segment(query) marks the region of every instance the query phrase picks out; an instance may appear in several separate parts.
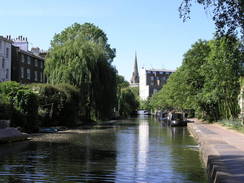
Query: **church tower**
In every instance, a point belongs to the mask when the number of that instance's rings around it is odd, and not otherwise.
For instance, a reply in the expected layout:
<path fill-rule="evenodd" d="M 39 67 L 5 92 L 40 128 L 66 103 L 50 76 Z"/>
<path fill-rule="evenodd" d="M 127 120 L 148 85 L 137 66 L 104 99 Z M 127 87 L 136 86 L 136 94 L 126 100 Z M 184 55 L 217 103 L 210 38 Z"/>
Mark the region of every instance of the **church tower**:
<path fill-rule="evenodd" d="M 138 86 L 139 86 L 139 76 L 138 69 L 137 60 L 137 56 L 135 53 L 135 57 L 134 68 L 131 80 L 131 85 Z"/>

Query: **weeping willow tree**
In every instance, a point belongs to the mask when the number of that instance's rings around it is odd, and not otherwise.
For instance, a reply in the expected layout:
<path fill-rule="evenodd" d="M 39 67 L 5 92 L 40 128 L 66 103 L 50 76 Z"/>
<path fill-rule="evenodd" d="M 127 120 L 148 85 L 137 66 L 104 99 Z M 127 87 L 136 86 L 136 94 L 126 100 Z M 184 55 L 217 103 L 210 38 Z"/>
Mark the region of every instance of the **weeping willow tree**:
<path fill-rule="evenodd" d="M 94 25 L 89 23 L 86 23 L 82 25 L 75 23 L 60 33 L 55 35 L 51 43 L 51 47 L 45 64 L 45 71 L 48 83 L 54 84 L 63 83 L 68 83 L 77 87 L 80 88 L 81 96 L 81 109 L 83 117 L 87 120 L 93 119 L 93 120 L 109 118 L 112 112 L 112 110 L 116 102 L 116 69 L 111 65 L 114 57 L 115 57 L 115 50 L 111 48 L 107 41 L 106 34 L 101 29 Z"/>

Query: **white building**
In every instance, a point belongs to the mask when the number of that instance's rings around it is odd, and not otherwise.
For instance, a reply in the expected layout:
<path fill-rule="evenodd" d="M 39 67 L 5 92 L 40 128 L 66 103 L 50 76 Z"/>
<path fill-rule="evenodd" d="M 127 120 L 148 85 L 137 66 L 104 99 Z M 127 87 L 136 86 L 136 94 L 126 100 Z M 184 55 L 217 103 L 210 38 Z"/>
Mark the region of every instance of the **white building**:
<path fill-rule="evenodd" d="M 28 52 L 29 51 L 28 48 L 28 43 L 27 38 L 22 36 L 18 36 L 18 38 L 13 39 L 13 45 L 20 48 L 22 50 Z"/>
<path fill-rule="evenodd" d="M 5 38 L 1 36 L 0 37 L 0 82 L 7 81 L 11 80 L 11 48 L 12 40 L 11 42 L 10 37 Z"/>
<path fill-rule="evenodd" d="M 140 71 L 139 93 L 140 97 L 142 100 L 146 100 L 150 97 L 155 93 L 159 91 L 167 81 L 170 75 L 176 71 L 168 70 L 150 69 L 142 68 Z"/>

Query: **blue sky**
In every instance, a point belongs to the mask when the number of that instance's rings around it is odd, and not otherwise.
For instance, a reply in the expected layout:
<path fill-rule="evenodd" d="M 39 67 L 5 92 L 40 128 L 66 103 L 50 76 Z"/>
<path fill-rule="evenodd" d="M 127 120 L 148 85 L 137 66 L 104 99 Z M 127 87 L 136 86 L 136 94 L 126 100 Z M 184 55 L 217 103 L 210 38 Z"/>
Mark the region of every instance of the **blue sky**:
<path fill-rule="evenodd" d="M 181 0 L 169 0 L 165 1 L 161 0 L 9 0 L 1 2 L 0 11 L 0 36 L 12 35 L 12 37 L 16 37 L 20 35 L 27 37 L 30 43 L 30 47 L 37 46 L 43 49 L 48 49 L 53 35 L 60 32 L 66 27 L 71 25 L 76 22 L 81 24 L 87 22 L 93 23 L 103 29 L 107 35 L 111 46 L 117 50 L 117 55 L 113 63 L 116 67 L 120 74 L 124 76 L 128 81 L 132 73 L 135 54 L 137 51 L 138 61 L 138 66 L 141 67 L 164 69 L 175 69 L 180 66 L 182 62 L 183 54 L 190 48 L 193 43 L 199 39 L 211 39 L 215 30 L 214 25 L 211 19 L 211 15 L 204 11 L 202 7 L 197 5 L 193 6 L 190 20 L 185 23 L 180 19 L 178 10 Z"/>

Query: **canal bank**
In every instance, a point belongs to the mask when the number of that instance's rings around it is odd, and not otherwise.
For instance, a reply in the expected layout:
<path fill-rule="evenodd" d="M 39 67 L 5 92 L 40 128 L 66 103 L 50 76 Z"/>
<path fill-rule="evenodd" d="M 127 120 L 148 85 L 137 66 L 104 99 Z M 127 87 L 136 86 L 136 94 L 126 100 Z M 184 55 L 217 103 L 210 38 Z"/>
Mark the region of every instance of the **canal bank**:
<path fill-rule="evenodd" d="M 244 138 L 244 134 L 239 133 L 233 130 L 228 129 L 217 124 L 210 124 L 204 123 L 194 118 L 194 123 L 189 123 L 188 128 L 191 133 L 197 140 L 200 145 L 200 150 L 201 156 L 206 167 L 210 183 L 244 183 L 244 144 L 243 146 Z"/>

